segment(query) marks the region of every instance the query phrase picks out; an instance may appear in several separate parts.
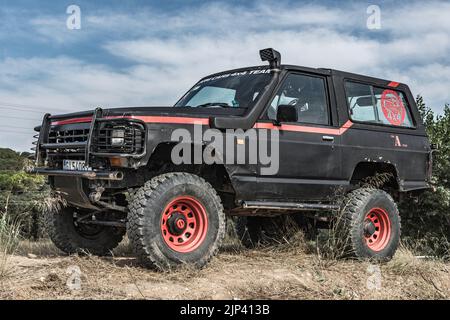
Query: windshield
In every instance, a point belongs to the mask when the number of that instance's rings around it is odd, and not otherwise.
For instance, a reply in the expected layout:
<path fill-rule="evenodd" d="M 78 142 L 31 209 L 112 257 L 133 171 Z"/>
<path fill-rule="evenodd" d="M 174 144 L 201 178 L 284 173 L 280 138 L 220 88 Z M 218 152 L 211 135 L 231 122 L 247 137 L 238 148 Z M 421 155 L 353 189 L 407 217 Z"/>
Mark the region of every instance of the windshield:
<path fill-rule="evenodd" d="M 241 108 L 252 108 L 259 96 L 270 82 L 271 76 L 270 70 L 266 69 L 259 69 L 257 70 L 250 70 L 224 74 L 203 79 L 198 83 L 188 92 L 184 96 L 175 106 L 178 107 L 208 107 Z"/>

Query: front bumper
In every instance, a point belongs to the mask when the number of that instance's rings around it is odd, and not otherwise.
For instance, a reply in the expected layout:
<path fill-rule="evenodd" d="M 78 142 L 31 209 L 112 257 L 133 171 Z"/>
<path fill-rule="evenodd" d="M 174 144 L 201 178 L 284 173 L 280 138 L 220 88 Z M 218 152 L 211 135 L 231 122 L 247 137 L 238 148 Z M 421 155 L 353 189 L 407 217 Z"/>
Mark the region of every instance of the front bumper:
<path fill-rule="evenodd" d="M 124 174 L 120 171 L 77 171 L 61 170 L 57 170 L 45 168 L 33 168 L 28 170 L 27 169 L 27 173 L 34 174 L 52 176 L 74 177 L 85 178 L 91 180 L 100 180 L 119 181 L 123 180 Z"/>

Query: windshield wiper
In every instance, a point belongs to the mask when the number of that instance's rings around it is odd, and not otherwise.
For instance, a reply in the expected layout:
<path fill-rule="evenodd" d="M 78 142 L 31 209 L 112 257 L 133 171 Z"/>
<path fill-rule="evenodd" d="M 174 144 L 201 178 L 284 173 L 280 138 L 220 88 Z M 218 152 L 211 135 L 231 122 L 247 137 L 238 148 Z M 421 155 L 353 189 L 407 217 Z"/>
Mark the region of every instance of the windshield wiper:
<path fill-rule="evenodd" d="M 214 106 L 227 108 L 228 107 L 232 107 L 229 104 L 220 102 L 209 102 L 211 103 L 207 103 L 201 104 L 196 106 L 196 108 L 209 107 Z"/>

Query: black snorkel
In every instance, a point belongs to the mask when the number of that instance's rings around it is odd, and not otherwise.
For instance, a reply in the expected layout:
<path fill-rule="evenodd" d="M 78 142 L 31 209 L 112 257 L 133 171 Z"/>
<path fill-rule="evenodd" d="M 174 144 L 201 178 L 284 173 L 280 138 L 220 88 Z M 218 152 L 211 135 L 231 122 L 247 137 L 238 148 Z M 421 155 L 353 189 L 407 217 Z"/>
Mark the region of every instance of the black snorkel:
<path fill-rule="evenodd" d="M 281 54 L 277 51 L 271 48 L 260 50 L 260 56 L 262 61 L 268 61 L 270 66 L 270 70 L 272 74 L 272 78 L 269 83 L 265 88 L 265 89 L 257 100 L 253 108 L 248 111 L 243 117 L 214 117 L 210 118 L 210 126 L 214 128 L 223 129 L 244 129 L 244 130 L 252 128 L 258 119 L 265 106 L 268 104 L 274 90 L 277 85 L 279 80 L 281 60 Z"/>

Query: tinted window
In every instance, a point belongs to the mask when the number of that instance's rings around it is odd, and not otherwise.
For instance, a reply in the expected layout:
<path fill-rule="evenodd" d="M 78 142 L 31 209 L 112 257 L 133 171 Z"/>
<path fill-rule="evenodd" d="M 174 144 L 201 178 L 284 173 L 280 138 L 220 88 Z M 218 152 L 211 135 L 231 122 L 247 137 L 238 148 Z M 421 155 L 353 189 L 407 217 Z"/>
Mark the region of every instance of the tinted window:
<path fill-rule="evenodd" d="M 295 106 L 298 116 L 298 122 L 302 123 L 321 124 L 329 124 L 329 113 L 326 96 L 325 82 L 323 78 L 316 77 L 297 74 L 290 74 L 284 81 L 282 86 L 273 100 L 268 111 L 268 118 L 275 120 L 276 118 L 277 110 L 279 105 L 290 105 Z"/>
<path fill-rule="evenodd" d="M 412 127 L 413 125 L 407 102 L 403 93 L 395 90 L 376 87 L 370 85 L 351 82 L 346 82 L 345 86 L 350 116 L 352 120 L 397 126 Z"/>

